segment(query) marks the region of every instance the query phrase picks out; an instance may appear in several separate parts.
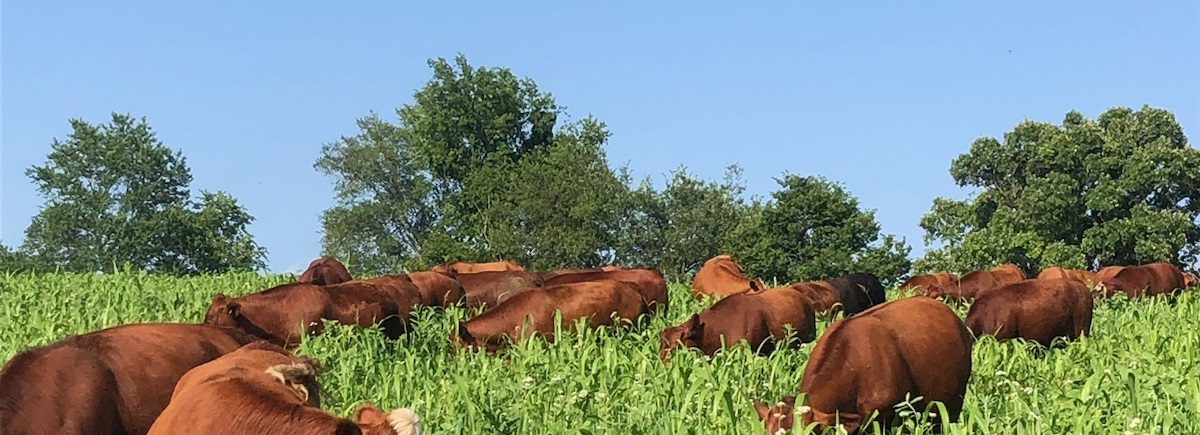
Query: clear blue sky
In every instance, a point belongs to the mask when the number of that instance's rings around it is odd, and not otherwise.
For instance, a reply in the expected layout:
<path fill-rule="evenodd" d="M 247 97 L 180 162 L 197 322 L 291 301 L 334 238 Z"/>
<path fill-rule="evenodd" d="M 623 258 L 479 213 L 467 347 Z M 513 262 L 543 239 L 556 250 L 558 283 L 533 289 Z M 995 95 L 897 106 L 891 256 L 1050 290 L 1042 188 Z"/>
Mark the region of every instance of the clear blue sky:
<path fill-rule="evenodd" d="M 917 255 L 924 251 L 918 221 L 936 196 L 963 197 L 971 192 L 956 187 L 947 172 L 950 161 L 980 135 L 999 136 L 1023 119 L 1057 122 L 1072 108 L 1093 118 L 1111 106 L 1158 106 L 1174 111 L 1195 146 L 1200 126 L 1200 5 L 1194 1 L 1138 2 L 950 2 L 856 6 L 798 2 L 709 6 L 638 2 L 420 2 L 189 2 L 63 2 L 4 0 L 2 12 L 2 153 L 0 241 L 16 246 L 42 201 L 22 171 L 43 161 L 53 138 L 66 138 L 71 117 L 106 123 L 112 110 L 146 117 L 165 143 L 185 153 L 195 178 L 191 190 L 225 190 L 236 196 L 257 219 L 250 230 L 269 251 L 269 270 L 297 270 L 320 253 L 319 213 L 333 203 L 332 182 L 311 168 L 322 144 L 355 133 L 355 119 L 374 111 L 394 119 L 394 111 L 432 76 L 425 60 L 464 53 L 473 65 L 507 67 L 553 94 L 575 120 L 590 113 L 607 123 L 613 133 L 607 155 L 614 166 L 628 162 L 638 177 L 648 175 L 658 183 L 680 163 L 705 178 L 720 179 L 728 162 L 744 166 L 749 195 L 768 195 L 783 172 L 821 175 L 844 183 L 866 208 L 874 208 L 885 231 L 906 237 Z"/>

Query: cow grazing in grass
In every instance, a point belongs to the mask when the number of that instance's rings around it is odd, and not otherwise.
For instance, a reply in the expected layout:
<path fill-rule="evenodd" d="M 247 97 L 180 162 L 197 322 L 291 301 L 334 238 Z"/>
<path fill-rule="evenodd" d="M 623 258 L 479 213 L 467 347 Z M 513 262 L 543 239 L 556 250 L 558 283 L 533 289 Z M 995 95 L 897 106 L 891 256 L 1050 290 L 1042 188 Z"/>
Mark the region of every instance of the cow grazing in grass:
<path fill-rule="evenodd" d="M 1185 288 L 1184 275 L 1180 269 L 1172 264 L 1164 262 L 1158 262 L 1137 266 L 1111 266 L 1101 269 L 1097 274 L 1094 292 L 1105 297 L 1111 297 L 1120 292 L 1131 298 L 1146 296 L 1154 296 L 1166 294 L 1173 295 Z"/>
<path fill-rule="evenodd" d="M 489 353 L 494 353 L 503 346 L 505 337 L 515 340 L 527 338 L 535 334 L 543 336 L 547 341 L 553 341 L 555 312 L 560 311 L 563 328 L 569 329 L 576 320 L 587 317 L 589 327 L 633 323 L 643 314 L 647 313 L 647 307 L 641 295 L 633 284 L 614 280 L 599 280 L 532 289 L 516 295 L 490 310 L 459 324 L 449 336 L 453 345 L 470 349 L 484 348 Z"/>
<path fill-rule="evenodd" d="M 525 271 L 524 267 L 512 260 L 502 260 L 498 261 L 477 263 L 467 262 L 454 262 L 437 265 L 430 269 L 432 271 L 446 274 L 452 276 L 459 274 L 504 271 Z"/>
<path fill-rule="evenodd" d="M 230 297 L 220 292 L 214 296 L 205 316 L 204 323 L 218 326 L 235 327 L 289 349 L 299 345 L 302 334 L 319 334 L 324 328 L 323 320 L 332 320 L 341 324 L 368 327 L 378 324 L 387 337 L 395 339 L 407 332 L 411 325 L 411 309 L 421 301 L 420 292 L 406 275 L 386 275 L 366 280 L 355 280 L 331 286 L 319 286 L 307 283 L 289 283 L 240 297 Z"/>
<path fill-rule="evenodd" d="M 1010 284 L 984 292 L 977 297 L 970 307 L 965 323 L 976 337 L 991 333 L 998 341 L 1021 338 L 1050 347 L 1054 338 L 1061 337 L 1073 340 L 1090 332 L 1093 313 L 1093 299 L 1089 289 L 1085 284 L 1074 279 L 1065 278 L 1049 279 L 1037 278 Z"/>
<path fill-rule="evenodd" d="M 193 368 L 217 358 L 257 339 L 238 330 L 197 324 L 167 323 L 142 323 L 123 325 L 68 337 L 51 344 L 22 351 L 6 363 L 0 374 L 0 430 L 4 434 L 107 435 L 145 435 L 154 421 L 167 406 L 177 381 Z"/>
<path fill-rule="evenodd" d="M 1087 270 L 1063 268 L 1056 266 L 1052 266 L 1043 270 L 1038 274 L 1037 279 L 1069 279 L 1081 283 L 1090 288 L 1096 283 L 1096 272 Z"/>
<path fill-rule="evenodd" d="M 792 283 L 788 287 L 806 296 L 811 301 L 816 312 L 823 315 L 832 316 L 838 312 L 841 301 L 838 290 L 833 285 L 826 281 L 820 280 L 814 281 L 807 281 Z"/>
<path fill-rule="evenodd" d="M 465 303 L 465 289 L 459 281 L 444 274 L 430 271 L 410 272 L 408 276 L 419 291 L 421 298 L 421 305 L 439 307 L 445 307 L 461 305 Z"/>
<path fill-rule="evenodd" d="M 332 285 L 353 280 L 346 267 L 334 257 L 322 256 L 312 261 L 296 282 L 306 282 L 318 285 Z"/>
<path fill-rule="evenodd" d="M 278 347 L 258 346 L 252 344 L 195 368 L 185 374 L 175 389 L 169 405 L 154 423 L 148 435 L 186 435 L 217 434 L 240 435 L 265 434 L 334 434 L 413 435 L 422 433 L 422 424 L 419 416 L 410 409 L 402 408 L 386 413 L 370 404 L 359 407 L 355 421 L 344 419 L 321 409 L 316 398 L 319 387 L 315 379 L 321 368 L 315 360 L 295 356 Z"/>
<path fill-rule="evenodd" d="M 950 292 L 957 287 L 958 277 L 951 273 L 947 272 L 937 272 L 933 273 L 912 276 L 898 286 L 898 290 L 910 290 L 918 294 L 934 297 Z"/>
<path fill-rule="evenodd" d="M 612 280 L 625 282 L 633 284 L 646 302 L 648 308 L 653 312 L 665 312 L 669 306 L 669 299 L 667 283 L 661 272 L 655 269 L 621 269 L 612 271 L 591 271 L 563 274 L 543 279 L 543 286 L 549 286 L 603 280 Z"/>
<path fill-rule="evenodd" d="M 980 293 L 987 290 L 1027 279 L 1024 271 L 1014 264 L 1006 263 L 987 270 L 976 270 L 962 276 L 958 281 L 958 285 L 947 293 L 934 296 L 943 296 L 951 300 L 972 300 Z"/>
<path fill-rule="evenodd" d="M 723 297 L 728 295 L 750 291 L 751 282 L 756 284 L 758 288 L 765 289 L 766 285 L 759 279 L 752 279 L 744 275 L 744 271 L 731 255 L 718 255 L 706 261 L 699 270 L 694 277 L 691 292 L 692 296 L 697 299 L 707 296 Z"/>
<path fill-rule="evenodd" d="M 800 408 L 801 425 L 805 427 L 814 422 L 818 423 L 817 433 L 835 425 L 835 421 L 851 434 L 855 434 L 873 412 L 879 411 L 878 420 L 885 427 L 894 421 L 896 405 L 905 401 L 907 396 L 924 398 L 915 405 L 920 410 L 935 401 L 944 403 L 950 422 L 958 422 L 972 366 L 971 351 L 974 340 L 965 325 L 951 309 L 943 303 L 925 296 L 915 296 L 883 303 L 856 315 L 833 323 L 818 340 L 806 364 L 800 389 L 806 396 Z M 767 433 L 791 429 L 795 396 L 790 396 L 773 406 L 756 401 L 754 405 Z"/>
<path fill-rule="evenodd" d="M 851 316 L 861 312 L 875 305 L 881 304 L 886 301 L 885 288 L 874 274 L 857 272 L 826 280 L 824 280 L 836 289 L 841 305 L 844 316 Z"/>
<path fill-rule="evenodd" d="M 770 289 L 729 295 L 680 324 L 663 330 L 660 334 L 660 359 L 667 364 L 673 350 L 680 346 L 699 349 L 706 355 L 712 356 L 724 348 L 731 347 L 744 340 L 753 349 L 761 355 L 769 354 L 785 341 L 789 329 L 795 333 L 794 340 L 787 345 L 792 348 L 814 340 L 816 332 L 816 315 L 811 302 L 806 296 L 788 287 L 779 287 Z"/>
<path fill-rule="evenodd" d="M 483 307 L 486 311 L 494 308 L 504 301 L 516 295 L 534 288 L 542 286 L 542 279 L 536 274 L 524 271 L 488 271 L 490 272 L 464 273 L 450 275 L 462 285 L 465 293 L 465 305 L 469 308 Z"/>

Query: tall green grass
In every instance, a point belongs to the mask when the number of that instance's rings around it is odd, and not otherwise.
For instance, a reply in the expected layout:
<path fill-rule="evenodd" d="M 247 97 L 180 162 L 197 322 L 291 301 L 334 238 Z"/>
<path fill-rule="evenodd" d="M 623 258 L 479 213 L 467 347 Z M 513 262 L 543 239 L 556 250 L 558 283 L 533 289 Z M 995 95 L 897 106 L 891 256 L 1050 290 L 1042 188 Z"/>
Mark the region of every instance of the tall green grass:
<path fill-rule="evenodd" d="M 702 309 L 705 303 L 690 300 L 684 285 L 673 285 L 671 311 L 636 328 L 573 331 L 570 323 L 555 344 L 531 339 L 495 356 L 451 350 L 447 336 L 455 323 L 471 314 L 461 309 L 418 311 L 416 333 L 392 344 L 375 330 L 339 326 L 304 343 L 298 352 L 319 358 L 330 369 L 321 378 L 327 389 L 326 409 L 348 417 L 358 403 L 372 402 L 386 408 L 410 406 L 423 415 L 428 433 L 441 434 L 727 434 L 761 434 L 761 425 L 751 404 L 754 399 L 772 402 L 786 394 L 795 394 L 812 344 L 760 358 L 742 346 L 710 359 L 694 351 L 678 351 L 666 367 L 658 360 L 658 331 Z M 984 336 L 974 350 L 974 369 L 961 422 L 950 426 L 949 433 L 994 434 L 1057 434 L 1200 433 L 1200 297 L 1190 292 L 1173 305 L 1161 300 L 1098 302 L 1092 336 L 1040 355 L 1022 342 L 998 343 Z M 65 336 L 129 322 L 162 321 L 199 322 L 213 293 L 244 294 L 289 281 L 294 277 L 250 274 L 173 278 L 131 273 L 103 275 L 65 274 L 0 276 L 0 360 L 6 361 L 22 349 L 55 341 Z M 913 420 L 911 433 L 926 433 L 929 427 Z"/>

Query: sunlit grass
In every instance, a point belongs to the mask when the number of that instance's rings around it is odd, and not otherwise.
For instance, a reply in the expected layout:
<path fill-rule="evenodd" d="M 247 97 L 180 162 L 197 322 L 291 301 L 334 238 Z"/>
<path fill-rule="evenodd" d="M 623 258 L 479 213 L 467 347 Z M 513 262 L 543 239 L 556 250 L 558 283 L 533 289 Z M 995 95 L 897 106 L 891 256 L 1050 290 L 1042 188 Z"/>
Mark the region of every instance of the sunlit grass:
<path fill-rule="evenodd" d="M 634 328 L 573 331 L 569 323 L 554 344 L 530 339 L 494 356 L 451 350 L 447 337 L 454 324 L 471 314 L 461 309 L 420 309 L 415 333 L 392 344 L 375 330 L 334 326 L 327 334 L 304 341 L 299 352 L 319 358 L 330 370 L 321 377 L 326 389 L 325 408 L 348 417 L 358 403 L 369 401 L 384 407 L 410 406 L 423 416 L 429 433 L 456 434 L 616 434 L 761 433 L 761 425 L 751 404 L 754 399 L 772 402 L 786 394 L 795 394 L 812 344 L 760 358 L 742 347 L 710 359 L 695 351 L 678 351 L 666 367 L 658 359 L 658 331 L 697 312 L 708 302 L 691 301 L 685 286 L 673 285 L 671 311 Z M 1173 305 L 1164 300 L 1098 302 L 1092 336 L 1044 354 L 1019 341 L 1000 343 L 984 336 L 976 345 L 973 372 L 962 421 L 949 427 L 949 433 L 984 434 L 1200 433 L 1200 297 L 1190 292 Z M 110 275 L 66 274 L 0 276 L 0 323 L 5 329 L 0 344 L 0 361 L 30 346 L 49 343 L 66 336 L 132 321 L 199 321 L 213 293 L 244 294 L 290 280 L 294 277 L 247 274 L 177 278 L 122 273 Z M 913 418 L 908 433 L 928 433 L 928 426 Z M 817 326 L 820 334 L 828 324 L 823 319 Z"/>

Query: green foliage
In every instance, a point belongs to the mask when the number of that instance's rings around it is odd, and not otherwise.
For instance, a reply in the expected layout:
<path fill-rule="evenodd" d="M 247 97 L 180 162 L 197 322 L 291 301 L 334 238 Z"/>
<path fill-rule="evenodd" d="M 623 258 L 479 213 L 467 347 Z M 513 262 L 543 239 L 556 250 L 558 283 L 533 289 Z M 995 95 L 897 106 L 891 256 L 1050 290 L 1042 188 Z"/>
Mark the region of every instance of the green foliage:
<path fill-rule="evenodd" d="M 1200 152 L 1191 147 L 1171 112 L 1146 106 L 1137 111 L 1121 107 L 1110 109 L 1093 121 L 1074 111 L 1067 114 L 1061 125 L 1023 120 L 1001 140 L 989 137 L 977 138 L 970 150 L 954 160 L 949 171 L 959 185 L 980 188 L 977 196 L 961 201 L 939 198 L 921 221 L 927 245 L 940 244 L 917 263 L 917 270 L 937 269 L 963 271 L 1012 261 L 1032 272 L 1054 265 L 1096 266 L 1168 261 L 1183 265 L 1195 263 L 1200 250 Z"/>
<path fill-rule="evenodd" d="M 603 147 L 610 135 L 602 122 L 590 117 L 554 128 L 560 111 L 551 95 L 538 90 L 532 79 L 519 79 L 506 68 L 472 67 L 461 54 L 452 64 L 443 59 L 429 61 L 434 77 L 414 94 L 414 102 L 398 109 L 398 124 L 371 115 L 358 121 L 360 134 L 325 145 L 314 167 L 335 179 L 336 205 L 323 214 L 323 243 L 326 253 L 350 259 L 356 270 L 380 273 L 404 267 L 419 268 L 445 261 L 508 258 L 539 268 L 596 265 L 609 261 L 613 250 L 618 207 L 628 189 L 606 163 Z"/>
<path fill-rule="evenodd" d="M 71 120 L 72 132 L 66 141 L 55 140 L 45 163 L 28 169 L 26 173 L 33 181 L 46 202 L 27 229 L 22 248 L 40 268 L 79 271 L 111 270 L 116 266 L 127 265 L 155 272 L 182 274 L 259 269 L 264 265 L 265 250 L 256 244 L 246 228 L 254 218 L 230 196 L 223 192 L 202 192 L 200 202 L 192 202 L 188 185 L 193 181 L 184 156 L 161 143 L 144 119 L 136 120 L 130 116 L 114 113 L 109 124 L 93 125 L 78 119 Z"/>
<path fill-rule="evenodd" d="M 679 351 L 665 367 L 658 359 L 658 331 L 704 308 L 704 303 L 690 299 L 686 284 L 671 285 L 671 309 L 642 326 L 623 330 L 604 329 L 574 333 L 570 323 L 555 344 L 529 340 L 500 355 L 451 351 L 447 337 L 457 321 L 474 314 L 461 309 L 417 311 L 417 331 L 390 348 L 378 330 L 336 326 L 302 344 L 299 353 L 317 358 L 330 369 L 319 377 L 326 388 L 322 407 L 349 418 L 358 403 L 371 402 L 388 409 L 406 405 L 421 414 L 429 434 L 692 433 L 762 433 L 751 400 L 771 401 L 796 392 L 813 344 L 757 358 L 743 345 L 710 359 L 694 351 Z M 1159 299 L 1098 301 L 1091 336 L 1039 356 L 1021 341 L 999 343 L 984 336 L 973 350 L 973 372 L 966 396 L 962 421 L 948 426 L 948 434 L 1109 433 L 1200 433 L 1200 366 L 1195 363 L 1195 349 L 1200 346 L 1200 292 L 1187 292 L 1175 304 Z M 177 278 L 127 271 L 114 274 L 71 273 L 0 275 L 0 323 L 7 326 L 0 344 L 0 361 L 6 361 L 19 351 L 65 337 L 123 323 L 155 321 L 200 321 L 213 293 L 245 294 L 292 280 L 292 275 L 272 276 L 244 273 Z M 929 434 L 929 427 L 910 419 L 906 433 Z M 824 319 L 818 321 L 818 334 L 829 325 Z"/>
<path fill-rule="evenodd" d="M 880 228 L 875 219 L 873 210 L 861 210 L 857 199 L 839 185 L 820 177 L 787 175 L 777 181 L 782 189 L 772 193 L 772 201 L 754 206 L 743 224 L 735 230 L 729 249 L 750 274 L 787 282 L 827 278 L 853 272 L 871 272 L 887 284 L 909 270 L 908 246 L 889 234 L 880 241 Z"/>

